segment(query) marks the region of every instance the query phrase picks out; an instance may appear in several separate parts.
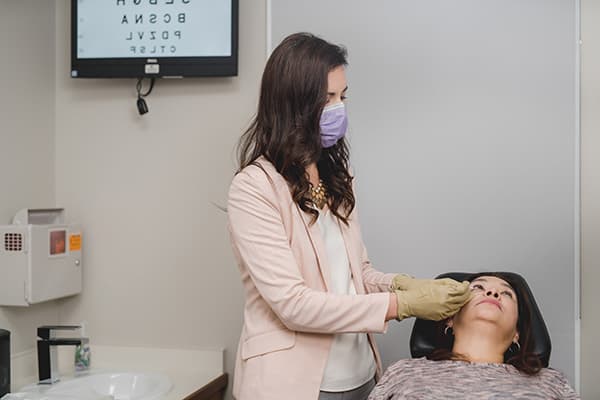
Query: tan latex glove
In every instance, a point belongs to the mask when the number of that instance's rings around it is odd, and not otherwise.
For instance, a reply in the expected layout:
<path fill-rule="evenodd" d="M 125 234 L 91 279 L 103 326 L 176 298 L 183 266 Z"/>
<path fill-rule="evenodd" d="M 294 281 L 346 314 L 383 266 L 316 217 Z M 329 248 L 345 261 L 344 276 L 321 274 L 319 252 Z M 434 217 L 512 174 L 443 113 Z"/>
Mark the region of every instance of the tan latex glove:
<path fill-rule="evenodd" d="M 406 290 L 417 287 L 423 284 L 433 280 L 425 279 L 417 279 L 405 274 L 399 274 L 394 277 L 390 286 L 390 291 L 402 290 Z"/>
<path fill-rule="evenodd" d="M 403 290 L 407 290 L 416 288 L 436 282 L 440 283 L 438 282 L 443 282 L 444 285 L 458 287 L 462 287 L 464 281 L 462 283 L 450 278 L 434 279 L 417 279 L 405 274 L 399 274 L 394 277 L 390 286 L 390 291 Z"/>
<path fill-rule="evenodd" d="M 397 298 L 398 310 L 398 320 L 414 316 L 422 319 L 438 321 L 450 317 L 460 310 L 461 307 L 469 301 L 471 295 L 471 291 L 469 287 L 469 282 L 459 282 L 448 278 L 432 280 L 421 280 L 409 278 L 408 286 L 401 286 L 402 290 L 395 290 Z"/>

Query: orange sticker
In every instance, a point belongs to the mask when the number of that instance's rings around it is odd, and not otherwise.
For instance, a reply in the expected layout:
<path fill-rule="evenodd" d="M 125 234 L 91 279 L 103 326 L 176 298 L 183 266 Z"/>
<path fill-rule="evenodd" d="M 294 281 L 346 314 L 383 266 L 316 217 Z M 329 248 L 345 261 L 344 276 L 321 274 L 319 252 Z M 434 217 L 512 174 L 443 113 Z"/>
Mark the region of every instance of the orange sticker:
<path fill-rule="evenodd" d="M 81 234 L 71 234 L 69 238 L 70 251 L 80 251 L 81 249 Z"/>

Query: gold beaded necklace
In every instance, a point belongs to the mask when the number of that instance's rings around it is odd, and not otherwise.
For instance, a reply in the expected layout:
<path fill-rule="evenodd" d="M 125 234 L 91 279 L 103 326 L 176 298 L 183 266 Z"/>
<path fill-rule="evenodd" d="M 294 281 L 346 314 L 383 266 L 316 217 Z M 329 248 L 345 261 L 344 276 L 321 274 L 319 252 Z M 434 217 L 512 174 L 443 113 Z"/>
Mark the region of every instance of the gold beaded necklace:
<path fill-rule="evenodd" d="M 320 209 L 323 209 L 327 201 L 327 191 L 325 186 L 322 180 L 320 180 L 318 185 L 315 188 L 311 183 L 310 186 L 309 191 L 311 199 L 314 205 Z"/>

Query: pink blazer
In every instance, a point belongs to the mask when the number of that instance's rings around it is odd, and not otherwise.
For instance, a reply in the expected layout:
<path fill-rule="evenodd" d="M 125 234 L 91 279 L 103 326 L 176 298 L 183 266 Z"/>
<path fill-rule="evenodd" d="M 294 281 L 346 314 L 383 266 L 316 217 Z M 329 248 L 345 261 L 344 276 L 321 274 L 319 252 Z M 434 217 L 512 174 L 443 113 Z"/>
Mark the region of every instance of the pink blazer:
<path fill-rule="evenodd" d="M 268 161 L 261 157 L 258 161 L 265 171 L 254 165 L 248 166 L 235 176 L 230 187 L 228 205 L 229 231 L 234 254 L 238 264 L 245 294 L 244 319 L 235 365 L 233 394 L 239 400 L 317 399 L 322 378 L 334 334 L 349 332 L 367 332 L 374 353 L 380 375 L 381 363 L 372 334 L 385 332 L 387 326 L 384 321 L 389 299 L 388 289 L 395 274 L 384 274 L 372 268 L 361 236 L 359 224 L 355 212 L 350 216 L 349 226 L 340 223 L 357 295 L 338 295 L 327 292 L 330 285 L 330 271 L 318 224 L 310 224 L 310 215 L 302 211 L 293 201 L 287 182 Z"/>

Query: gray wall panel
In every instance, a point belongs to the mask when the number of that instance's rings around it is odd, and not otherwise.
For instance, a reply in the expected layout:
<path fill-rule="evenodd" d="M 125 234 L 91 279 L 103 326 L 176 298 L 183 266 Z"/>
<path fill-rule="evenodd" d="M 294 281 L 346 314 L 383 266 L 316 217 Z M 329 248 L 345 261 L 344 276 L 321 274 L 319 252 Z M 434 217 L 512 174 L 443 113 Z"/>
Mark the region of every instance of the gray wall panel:
<path fill-rule="evenodd" d="M 389 1 L 368 2 L 353 0 L 273 0 L 271 12 L 273 45 L 294 31 L 310 31 L 349 49 L 349 109 L 352 162 L 356 172 L 358 204 L 366 243 L 373 262 L 383 271 L 403 271 L 422 278 L 453 270 L 473 271 L 502 269 L 522 273 L 534 291 L 553 339 L 552 366 L 565 372 L 574 384 L 575 358 L 575 294 L 576 136 L 575 70 L 576 66 L 576 2 L 567 0 L 521 0 Z M 409 357 L 408 342 L 412 322 L 392 323 L 387 334 L 378 338 L 386 366 L 397 359 Z"/>

